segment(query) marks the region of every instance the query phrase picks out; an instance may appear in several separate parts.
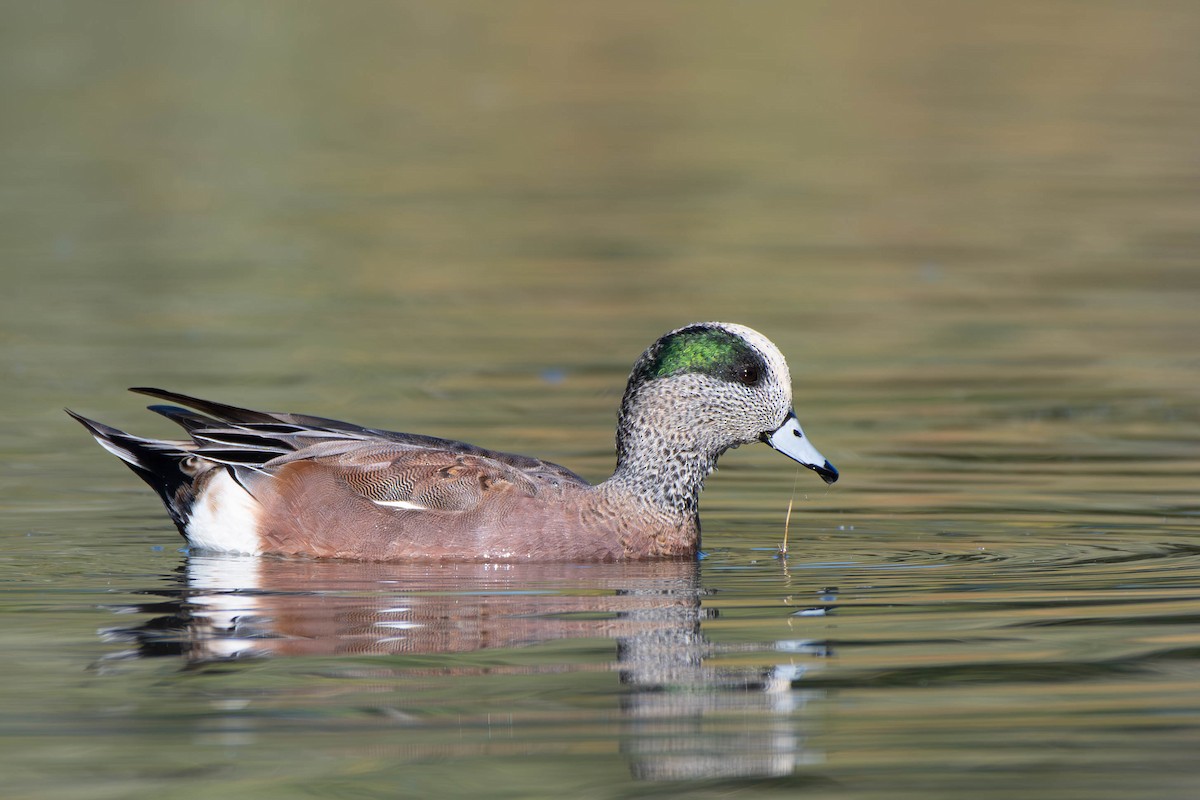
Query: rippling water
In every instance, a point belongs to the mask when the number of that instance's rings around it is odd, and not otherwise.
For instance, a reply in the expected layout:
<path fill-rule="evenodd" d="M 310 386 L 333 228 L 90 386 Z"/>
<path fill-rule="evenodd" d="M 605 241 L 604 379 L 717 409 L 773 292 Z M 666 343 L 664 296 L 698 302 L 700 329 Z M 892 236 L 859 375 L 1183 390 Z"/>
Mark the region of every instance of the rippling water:
<path fill-rule="evenodd" d="M 1200 315 L 1199 13 L 1184 4 L 1066 3 L 902 4 L 364 4 L 295 11 L 294 6 L 41 4 L 9 8 L 0 31 L 0 161 L 3 165 L 0 326 L 0 768 L 7 797 L 656 796 L 1179 798 L 1200 794 Z M 698 562 L 624 565 L 368 565 L 186 554 L 153 495 L 60 412 L 63 405 L 141 433 L 166 431 L 123 386 L 152 384 L 244 405 L 320 414 L 541 455 L 598 480 L 610 469 L 614 415 L 632 359 L 662 331 L 703 318 L 742 321 L 770 335 L 790 359 L 802 424 L 844 477 L 832 488 L 757 445 L 727 454 L 702 499 L 705 557 Z"/>

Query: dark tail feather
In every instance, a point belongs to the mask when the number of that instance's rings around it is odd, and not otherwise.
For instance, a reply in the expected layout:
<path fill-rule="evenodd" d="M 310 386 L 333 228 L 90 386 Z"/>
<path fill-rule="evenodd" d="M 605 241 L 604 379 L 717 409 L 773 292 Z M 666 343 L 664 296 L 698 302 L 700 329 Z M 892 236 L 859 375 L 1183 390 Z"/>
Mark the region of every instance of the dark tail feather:
<path fill-rule="evenodd" d="M 228 423 L 274 423 L 279 421 L 275 415 L 200 399 L 186 395 L 148 387 L 131 387 L 130 391 L 192 408 Z M 159 406 L 152 409 L 158 411 Z"/>
<path fill-rule="evenodd" d="M 305 426 L 358 433 L 375 433 L 375 430 L 338 420 L 304 414 L 264 412 L 228 405 L 151 387 L 131 387 L 130 391 L 186 406 L 208 415 L 223 423 L 236 425 L 255 424 L 277 425 L 282 424 Z M 219 427 L 203 416 L 176 407 L 154 405 L 148 409 L 167 417 L 190 431 L 206 427 Z"/>
<path fill-rule="evenodd" d="M 119 458 L 136 474 L 158 493 L 172 519 L 182 534 L 187 522 L 187 513 L 193 499 L 192 484 L 193 478 L 181 468 L 182 461 L 190 455 L 179 443 L 141 438 L 84 417 L 68 409 L 63 409 L 73 418 L 82 424 L 103 448 Z"/>
<path fill-rule="evenodd" d="M 159 414 L 184 428 L 189 434 L 194 431 L 210 428 L 221 428 L 225 424 L 220 420 L 177 406 L 161 405 L 155 405 L 147 406 L 150 411 Z"/>

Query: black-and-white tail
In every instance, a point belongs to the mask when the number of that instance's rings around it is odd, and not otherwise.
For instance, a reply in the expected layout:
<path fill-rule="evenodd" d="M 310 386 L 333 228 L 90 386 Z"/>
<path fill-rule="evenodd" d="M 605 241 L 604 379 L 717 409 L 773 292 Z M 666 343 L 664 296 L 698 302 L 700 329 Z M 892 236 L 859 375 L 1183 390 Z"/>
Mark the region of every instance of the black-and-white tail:
<path fill-rule="evenodd" d="M 192 505 L 195 499 L 194 483 L 196 475 L 193 470 L 184 469 L 191 456 L 188 443 L 142 438 L 92 420 L 66 409 L 67 413 L 83 425 L 103 448 L 119 458 L 136 474 L 157 492 L 181 534 L 185 535 Z"/>

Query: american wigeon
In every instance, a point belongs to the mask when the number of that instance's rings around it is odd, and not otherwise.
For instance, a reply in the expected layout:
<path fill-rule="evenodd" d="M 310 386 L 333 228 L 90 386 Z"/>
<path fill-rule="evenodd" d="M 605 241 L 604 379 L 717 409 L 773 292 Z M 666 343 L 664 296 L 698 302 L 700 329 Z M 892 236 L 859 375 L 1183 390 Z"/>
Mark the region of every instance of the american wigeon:
<path fill-rule="evenodd" d="M 193 549 L 235 553 L 301 555 L 375 561 L 442 560 L 584 561 L 693 556 L 699 547 L 698 495 L 721 454 L 742 444 L 761 440 L 833 483 L 839 473 L 808 441 L 793 411 L 789 370 L 781 353 L 766 337 L 743 325 L 712 322 L 687 325 L 660 337 L 636 360 L 620 407 L 616 439 L 617 463 L 613 476 L 594 486 L 564 467 L 534 458 L 492 451 L 453 440 L 367 428 L 340 421 L 297 414 L 258 412 L 144 387 L 132 391 L 190 407 L 156 405 L 149 408 L 184 427 L 190 442 L 140 438 L 67 411 L 159 494 L 178 529 Z"/>

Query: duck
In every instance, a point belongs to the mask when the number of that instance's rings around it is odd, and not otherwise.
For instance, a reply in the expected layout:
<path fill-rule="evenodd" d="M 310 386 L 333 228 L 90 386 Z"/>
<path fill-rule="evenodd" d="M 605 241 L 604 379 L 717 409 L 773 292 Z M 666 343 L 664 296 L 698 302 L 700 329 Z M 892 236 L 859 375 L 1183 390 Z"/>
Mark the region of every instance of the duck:
<path fill-rule="evenodd" d="M 556 463 L 437 437 L 371 428 L 332 419 L 302 414 L 255 411 L 154 388 L 129 390 L 167 402 L 147 407 L 182 427 L 188 439 L 164 440 L 139 437 L 66 410 L 105 448 L 156 491 L 190 550 L 258 556 L 291 556 L 377 562 L 464 561 L 599 562 L 696 557 L 702 544 L 698 496 L 722 453 L 744 444 L 761 441 L 833 484 L 840 474 L 806 437 L 793 408 L 790 372 L 782 353 L 768 338 L 747 326 L 707 321 L 676 328 L 654 341 L 633 364 L 617 417 L 616 466 L 611 476 L 595 485 Z"/>

